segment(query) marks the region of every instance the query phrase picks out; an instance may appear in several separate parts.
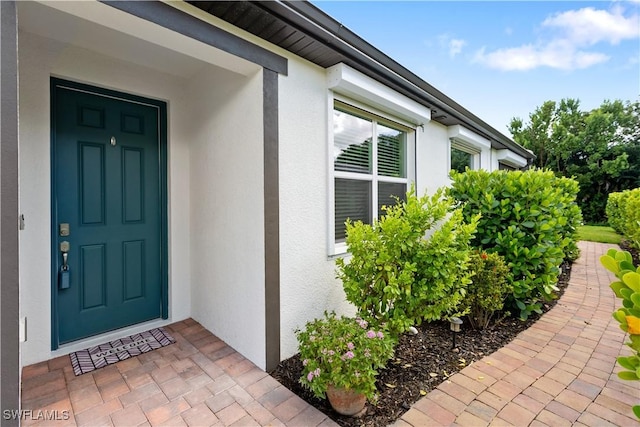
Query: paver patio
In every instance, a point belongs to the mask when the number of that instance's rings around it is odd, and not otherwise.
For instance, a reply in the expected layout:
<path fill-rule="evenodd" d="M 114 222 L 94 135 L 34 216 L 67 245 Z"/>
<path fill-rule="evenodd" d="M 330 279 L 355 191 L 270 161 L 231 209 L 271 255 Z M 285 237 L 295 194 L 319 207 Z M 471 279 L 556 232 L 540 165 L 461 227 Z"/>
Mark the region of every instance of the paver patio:
<path fill-rule="evenodd" d="M 166 326 L 177 343 L 76 377 L 73 372 L 69 356 L 62 356 L 52 360 L 25 367 L 22 374 L 22 409 L 57 414 L 58 421 L 33 420 L 30 416 L 22 421 L 22 425 L 89 426 L 277 426 L 287 425 L 310 426 L 337 426 L 333 421 L 297 396 L 192 319 Z M 59 420 L 65 417 L 63 411 L 68 411 L 69 420 Z"/>
<path fill-rule="evenodd" d="M 450 425 L 613 426 L 639 425 L 629 408 L 640 401 L 640 384 L 617 379 L 616 356 L 630 354 L 630 349 L 623 345 L 625 335 L 610 315 L 618 303 L 608 285 L 614 278 L 599 264 L 599 258 L 611 245 L 580 241 L 581 257 L 574 263 L 569 285 L 556 306 L 504 348 L 467 367 L 414 404 L 394 425 L 398 427 Z M 298 397 L 193 320 L 189 319 L 167 326 L 178 343 L 77 377 L 73 373 L 68 355 L 24 368 L 22 378 L 22 410 L 69 411 L 69 420 L 49 421 L 23 419 L 23 425 L 192 426 L 245 426 L 268 425 L 309 426 L 336 426 L 334 422 Z"/>

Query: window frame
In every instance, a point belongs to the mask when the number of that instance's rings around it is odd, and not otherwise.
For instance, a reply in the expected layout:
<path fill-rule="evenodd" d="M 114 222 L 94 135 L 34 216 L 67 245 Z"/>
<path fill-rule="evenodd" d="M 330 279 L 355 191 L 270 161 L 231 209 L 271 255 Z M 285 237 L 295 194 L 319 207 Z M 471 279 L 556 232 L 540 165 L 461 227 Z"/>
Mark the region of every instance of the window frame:
<path fill-rule="evenodd" d="M 451 169 L 451 149 L 454 148 L 473 155 L 471 170 L 479 170 L 483 168 L 490 170 L 491 166 L 492 148 L 490 140 L 487 139 L 461 125 L 453 125 L 448 127 L 448 134 L 449 138 L 448 147 L 447 170 L 450 175 Z M 449 181 L 451 181 L 449 175 Z"/>
<path fill-rule="evenodd" d="M 495 150 L 494 157 L 497 163 L 497 168 L 500 169 L 500 165 L 504 165 L 512 168 L 515 170 L 521 170 L 527 166 L 528 162 L 524 157 L 522 157 L 508 149 Z"/>
<path fill-rule="evenodd" d="M 500 161 L 498 161 L 498 170 L 513 171 L 515 171 L 519 169 L 507 163 Z"/>
<path fill-rule="evenodd" d="M 328 251 L 329 258 L 333 258 L 348 255 L 347 243 L 336 241 L 335 230 L 335 179 L 350 179 L 371 182 L 371 217 L 373 221 L 378 218 L 378 182 L 405 184 L 407 189 L 415 182 L 416 170 L 416 125 L 407 122 L 392 115 L 349 98 L 344 97 L 334 93 L 330 98 L 328 105 L 328 167 L 329 171 L 328 178 L 329 183 L 328 200 L 329 225 L 328 230 Z M 370 173 L 361 173 L 335 170 L 333 154 L 334 150 L 334 113 L 336 109 L 363 119 L 371 121 L 373 138 L 372 145 L 372 169 Z M 378 124 L 401 131 L 406 133 L 405 150 L 405 177 L 401 178 L 379 175 L 378 170 L 377 128 Z"/>
<path fill-rule="evenodd" d="M 449 174 L 452 170 L 452 151 L 457 150 L 469 154 L 471 157 L 471 164 L 469 168 L 471 170 L 478 170 L 482 168 L 481 161 L 481 149 L 480 149 L 461 143 L 458 141 L 450 139 L 449 145 L 448 156 L 448 168 Z"/>

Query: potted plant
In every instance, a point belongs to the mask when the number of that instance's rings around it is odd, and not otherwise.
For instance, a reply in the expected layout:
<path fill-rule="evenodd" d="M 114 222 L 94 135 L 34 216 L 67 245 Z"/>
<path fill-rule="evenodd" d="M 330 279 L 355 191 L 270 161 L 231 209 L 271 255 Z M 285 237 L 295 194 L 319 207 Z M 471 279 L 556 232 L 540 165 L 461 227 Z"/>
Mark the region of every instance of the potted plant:
<path fill-rule="evenodd" d="M 325 317 L 307 323 L 305 329 L 296 331 L 299 343 L 300 355 L 303 365 L 303 373 L 300 382 L 312 391 L 314 395 L 320 398 L 327 396 L 332 406 L 338 413 L 351 416 L 356 415 L 363 411 L 367 399 L 374 402 L 377 397 L 375 382 L 378 372 L 394 354 L 394 341 L 384 327 L 373 328 L 365 320 L 336 316 L 335 312 L 325 313 Z"/>

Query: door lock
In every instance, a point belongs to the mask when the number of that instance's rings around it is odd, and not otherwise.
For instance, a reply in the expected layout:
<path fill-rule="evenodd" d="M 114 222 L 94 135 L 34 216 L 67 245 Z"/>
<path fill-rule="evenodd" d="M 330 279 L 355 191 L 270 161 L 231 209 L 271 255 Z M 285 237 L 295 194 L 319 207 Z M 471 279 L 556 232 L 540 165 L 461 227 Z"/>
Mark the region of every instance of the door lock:
<path fill-rule="evenodd" d="M 70 249 L 70 244 L 67 240 L 60 243 L 60 250 L 62 254 L 62 259 L 63 261 L 59 271 L 58 281 L 58 285 L 59 289 L 68 289 L 70 286 L 71 272 L 68 263 L 68 253 Z"/>
<path fill-rule="evenodd" d="M 59 226 L 59 236 L 64 237 L 69 236 L 70 234 L 70 224 L 68 223 L 60 223 Z"/>

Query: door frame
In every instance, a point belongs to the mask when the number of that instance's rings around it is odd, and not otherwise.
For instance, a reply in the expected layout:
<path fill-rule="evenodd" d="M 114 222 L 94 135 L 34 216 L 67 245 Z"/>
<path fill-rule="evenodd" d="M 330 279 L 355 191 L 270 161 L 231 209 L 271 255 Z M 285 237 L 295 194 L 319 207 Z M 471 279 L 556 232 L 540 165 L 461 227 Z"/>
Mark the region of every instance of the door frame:
<path fill-rule="evenodd" d="M 160 225 L 161 257 L 160 261 L 161 273 L 161 319 L 168 319 L 168 226 L 167 155 L 167 103 L 162 101 L 118 91 L 54 77 L 50 77 L 50 102 L 51 152 L 50 156 L 51 164 L 51 225 L 51 349 L 56 350 L 59 346 L 59 330 L 58 307 L 57 280 L 59 264 L 59 252 L 57 242 L 57 235 L 58 231 L 56 173 L 55 167 L 56 163 L 56 113 L 55 109 L 56 101 L 56 88 L 61 87 L 105 97 L 156 107 L 158 111 L 159 135 L 160 207 Z"/>

